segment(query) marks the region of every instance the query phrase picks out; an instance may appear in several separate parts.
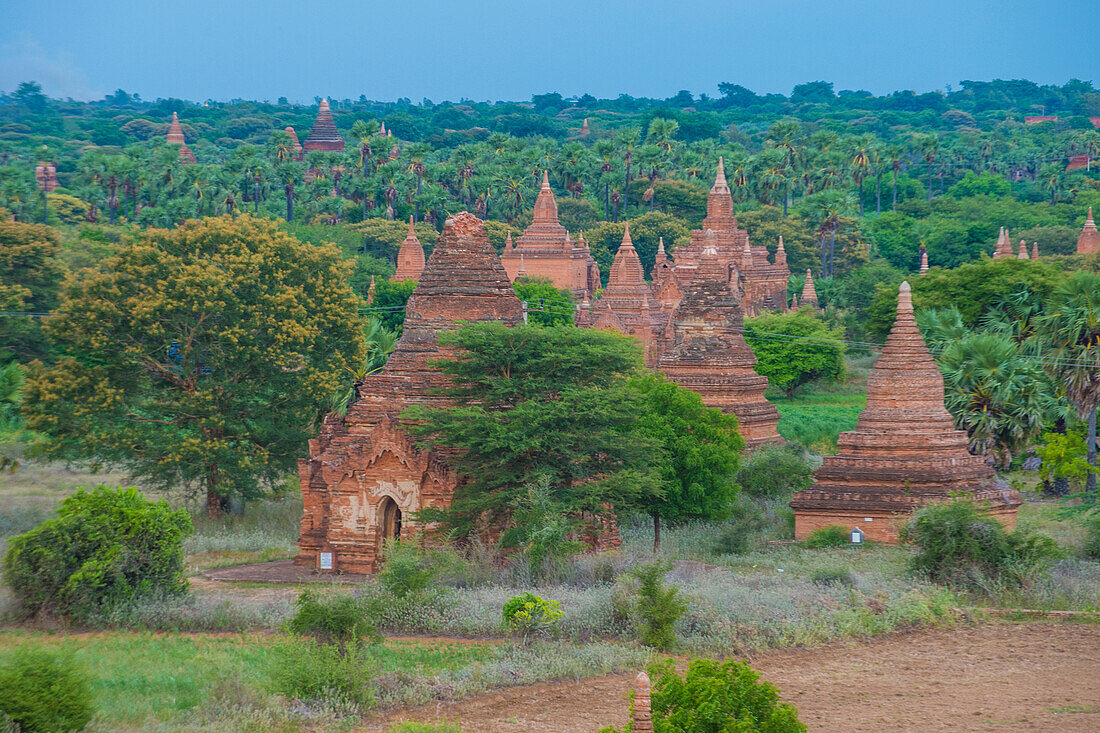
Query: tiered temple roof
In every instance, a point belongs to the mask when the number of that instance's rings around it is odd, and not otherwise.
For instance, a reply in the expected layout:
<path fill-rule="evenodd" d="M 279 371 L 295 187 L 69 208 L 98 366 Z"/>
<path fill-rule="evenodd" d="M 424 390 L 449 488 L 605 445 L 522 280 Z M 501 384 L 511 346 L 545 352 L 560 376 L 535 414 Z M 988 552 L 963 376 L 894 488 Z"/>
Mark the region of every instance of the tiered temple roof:
<path fill-rule="evenodd" d="M 708 231 L 713 234 L 715 248 L 722 263 L 744 290 L 742 304 L 746 315 L 755 316 L 766 310 L 783 310 L 786 306 L 786 291 L 789 274 L 784 251 L 781 259 L 777 250 L 775 262 L 769 261 L 769 253 L 766 246 L 750 245 L 748 233 L 738 227 L 732 195 L 725 176 L 724 161 L 720 157 L 714 183 L 708 195 L 706 216 L 701 229 L 692 231 L 690 243 L 673 251 L 677 274 L 683 285 L 694 279 L 702 252 L 707 243 Z"/>
<path fill-rule="evenodd" d="M 952 418 L 944 406 L 944 382 L 915 324 L 909 283 L 902 283 L 899 294 L 896 321 L 867 381 L 867 403 L 854 430 L 840 433 L 837 455 L 825 457 L 810 488 L 796 493 L 790 504 L 796 515 L 796 538 L 803 539 L 820 527 L 835 525 L 861 528 L 871 540 L 896 543 L 898 529 L 913 511 L 930 502 L 946 499 L 953 493 L 965 493 L 991 505 L 992 511 L 1008 524 L 1013 524 L 1021 497 L 1011 488 L 998 489 L 993 486 L 993 471 L 980 456 L 969 455 L 967 433 L 955 429 Z"/>
<path fill-rule="evenodd" d="M 657 368 L 675 382 L 698 393 L 706 405 L 738 416 L 740 432 L 749 447 L 781 440 L 777 431 L 778 411 L 763 397 L 769 381 L 753 371 L 757 360 L 742 335 L 743 315 L 737 298 L 731 289 L 727 272 L 714 247 L 707 247 L 700 258 L 695 278 L 685 285 L 685 292 L 671 319 L 671 342 L 660 357 Z"/>
<path fill-rule="evenodd" d="M 335 125 L 327 99 L 322 99 L 315 122 L 303 146 L 305 151 L 329 151 L 340 152 L 345 149 L 345 142 Z"/>
<path fill-rule="evenodd" d="M 527 277 L 550 279 L 558 289 L 570 290 L 578 299 L 593 295 L 600 285 L 599 271 L 588 247 L 580 237 L 576 242 L 559 222 L 556 200 L 550 186 L 547 172 L 544 172 L 542 184 L 534 206 L 532 223 L 516 241 L 513 246 L 506 246 L 501 258 L 504 267 L 513 281 L 519 276 L 521 260 Z"/>
<path fill-rule="evenodd" d="M 1094 221 L 1092 207 L 1089 206 L 1086 221 L 1077 241 L 1077 254 L 1091 254 L 1100 253 L 1100 234 Z"/>
<path fill-rule="evenodd" d="M 391 279 L 392 281 L 419 280 L 425 265 L 425 256 L 423 247 L 415 233 L 413 217 L 410 215 L 408 232 L 398 251 L 395 272 Z"/>
<path fill-rule="evenodd" d="M 180 145 L 179 155 L 180 159 L 185 165 L 189 164 L 193 164 L 197 162 L 195 155 L 186 144 L 181 124 L 178 119 L 178 114 L 173 111 L 173 117 L 166 138 L 166 143 L 174 145 Z"/>
<path fill-rule="evenodd" d="M 365 574 L 376 571 L 382 539 L 408 536 L 416 529 L 411 517 L 424 506 L 448 506 L 457 480 L 448 465 L 446 451 L 420 449 L 402 428 L 401 412 L 410 405 L 440 405 L 447 399 L 435 390 L 448 384 L 446 376 L 428 365 L 452 351 L 439 345 L 439 333 L 456 328 L 457 321 L 499 321 L 514 326 L 522 321 L 522 307 L 487 237 L 483 222 L 465 211 L 448 219 L 408 304 L 402 335 L 382 372 L 364 378 L 357 386 L 357 395 L 343 420 L 329 415 L 318 438 L 310 441 L 309 458 L 298 462 L 304 504 L 297 564 L 318 567 L 322 553 L 333 553 L 332 570 Z"/>

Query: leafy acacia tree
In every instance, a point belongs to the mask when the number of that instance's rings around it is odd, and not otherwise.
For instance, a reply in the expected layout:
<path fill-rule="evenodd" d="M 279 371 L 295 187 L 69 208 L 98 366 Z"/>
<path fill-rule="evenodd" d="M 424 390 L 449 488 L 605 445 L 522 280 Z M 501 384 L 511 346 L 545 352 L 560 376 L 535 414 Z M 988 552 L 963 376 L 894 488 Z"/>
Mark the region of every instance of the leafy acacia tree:
<path fill-rule="evenodd" d="M 819 315 L 807 308 L 792 312 L 768 314 L 754 319 L 745 319 L 745 338 L 758 359 L 757 373 L 768 378 L 771 385 L 783 390 L 789 399 L 800 387 L 814 380 L 837 381 L 844 376 L 844 353 L 843 332 L 828 328 Z"/>
<path fill-rule="evenodd" d="M 524 278 L 512 284 L 518 298 L 527 303 L 528 311 L 528 322 L 539 325 L 567 325 L 573 322 L 574 301 L 571 291 L 557 289 L 548 278 Z"/>
<path fill-rule="evenodd" d="M 448 512 L 432 512 L 431 519 L 442 521 L 464 535 L 484 521 L 506 520 L 536 484 L 544 487 L 544 500 L 552 501 L 563 515 L 602 510 L 607 506 L 633 506 L 637 496 L 657 490 L 658 479 L 652 466 L 661 449 L 644 433 L 637 417 L 643 406 L 642 395 L 628 386 L 628 379 L 644 367 L 640 351 L 630 339 L 609 332 L 564 326 L 506 326 L 494 323 L 475 323 L 441 337 L 442 344 L 459 348 L 454 358 L 440 360 L 436 365 L 454 381 L 446 393 L 454 405 L 435 409 L 411 408 L 404 415 L 421 421 L 413 430 L 430 445 L 446 446 L 455 451 L 455 467 L 463 478 Z"/>
<path fill-rule="evenodd" d="M 1038 333 L 1048 346 L 1044 352 L 1046 369 L 1064 385 L 1067 399 L 1076 407 L 1081 418 L 1087 421 L 1087 448 L 1088 464 L 1097 466 L 1097 410 L 1100 405 L 1100 275 L 1087 272 L 1076 272 L 1055 291 L 1047 305 L 1046 314 L 1038 319 Z M 1096 491 L 1096 472 L 1089 472 L 1086 481 L 1086 492 L 1094 496 Z"/>
<path fill-rule="evenodd" d="M 739 489 L 733 478 L 739 469 L 738 453 L 744 448 L 736 417 L 705 406 L 698 394 L 666 380 L 658 375 L 646 374 L 631 378 L 630 387 L 642 395 L 643 403 L 639 418 L 643 429 L 663 450 L 658 467 L 659 492 L 638 497 L 637 507 L 652 517 L 654 528 L 654 553 L 659 552 L 661 520 L 673 522 L 689 519 L 719 519 L 726 515 Z"/>
<path fill-rule="evenodd" d="M 83 272 L 64 291 L 60 309 L 46 326 L 61 355 L 56 365 L 31 364 L 26 384 L 24 410 L 28 426 L 49 436 L 46 453 L 57 458 L 90 460 L 123 467 L 147 486 L 160 489 L 189 488 L 205 490 L 208 513 L 217 514 L 226 509 L 230 497 L 252 498 L 294 465 L 315 415 L 362 359 L 363 338 L 357 313 L 361 300 L 346 286 L 347 271 L 334 247 L 305 245 L 278 230 L 274 223 L 245 216 L 190 221 L 175 230 L 147 230 L 97 267 Z"/>

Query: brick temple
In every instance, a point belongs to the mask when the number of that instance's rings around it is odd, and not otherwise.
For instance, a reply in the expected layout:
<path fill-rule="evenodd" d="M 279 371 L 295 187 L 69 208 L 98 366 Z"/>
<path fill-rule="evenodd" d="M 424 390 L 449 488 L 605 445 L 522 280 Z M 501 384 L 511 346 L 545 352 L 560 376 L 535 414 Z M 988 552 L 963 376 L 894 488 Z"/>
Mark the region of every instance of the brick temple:
<path fill-rule="evenodd" d="M 317 151 L 342 152 L 345 148 L 345 142 L 335 125 L 327 99 L 322 99 L 315 122 L 302 146 L 306 152 Z"/>
<path fill-rule="evenodd" d="M 559 220 L 557 204 L 549 183 L 548 173 L 544 171 L 541 187 L 534 206 L 532 223 L 512 245 L 510 237 L 501 256 L 502 263 L 511 281 L 518 279 L 522 268 L 525 277 L 550 279 L 557 289 L 570 290 L 578 301 L 593 296 L 600 286 L 599 269 L 582 237 L 574 240 Z"/>
<path fill-rule="evenodd" d="M 432 391 L 449 383 L 444 375 L 428 366 L 430 361 L 448 355 L 438 342 L 440 332 L 454 328 L 456 321 L 497 321 L 512 325 L 522 322 L 522 308 L 479 219 L 465 212 L 448 219 L 408 304 L 403 333 L 383 370 L 362 380 L 357 386 L 357 396 L 343 418 L 328 415 L 319 437 L 309 442 L 309 458 L 298 462 L 304 505 L 296 564 L 353 573 L 372 573 L 378 569 L 380 549 L 386 539 L 409 537 L 417 530 L 411 516 L 423 507 L 448 505 L 458 481 L 441 451 L 419 449 L 402 428 L 401 412 L 410 405 L 440 405 L 445 399 Z"/>
<path fill-rule="evenodd" d="M 195 155 L 186 144 L 184 134 L 176 112 L 173 112 L 173 117 L 166 138 L 166 142 L 171 145 L 180 145 L 179 158 L 184 165 L 193 164 L 197 162 Z"/>
<path fill-rule="evenodd" d="M 795 494 L 789 506 L 795 511 L 795 539 L 805 539 L 814 530 L 831 525 L 862 529 L 870 540 L 896 544 L 899 530 L 917 508 L 961 492 L 988 504 L 994 515 L 1009 527 L 1013 526 L 1021 499 L 1016 490 L 994 486 L 994 473 L 982 457 L 969 455 L 967 433 L 955 429 L 952 418 L 944 406 L 944 382 L 915 324 L 909 283 L 903 281 L 899 293 L 896 321 L 867 381 L 867 403 L 854 430 L 840 433 L 837 454 L 825 457 L 822 466 L 815 471 L 813 486 Z"/>
<path fill-rule="evenodd" d="M 1093 254 L 1100 253 L 1100 234 L 1094 221 L 1092 207 L 1089 206 L 1086 221 L 1077 241 L 1077 246 L 1076 250 L 1077 254 Z"/>
<path fill-rule="evenodd" d="M 671 342 L 660 357 L 658 369 L 675 382 L 698 393 L 706 405 L 737 416 L 741 435 L 750 449 L 765 443 L 782 441 L 777 431 L 778 410 L 763 397 L 769 380 L 753 371 L 757 360 L 742 334 L 743 316 L 738 299 L 731 290 L 727 270 L 712 245 L 702 251 L 693 280 L 685 286 L 685 292 L 674 312 L 671 322 Z"/>
<path fill-rule="evenodd" d="M 392 281 L 419 280 L 425 265 L 425 256 L 423 247 L 415 233 L 413 217 L 410 215 L 408 232 L 399 249 L 396 260 L 396 269 L 394 275 L 390 278 Z"/>

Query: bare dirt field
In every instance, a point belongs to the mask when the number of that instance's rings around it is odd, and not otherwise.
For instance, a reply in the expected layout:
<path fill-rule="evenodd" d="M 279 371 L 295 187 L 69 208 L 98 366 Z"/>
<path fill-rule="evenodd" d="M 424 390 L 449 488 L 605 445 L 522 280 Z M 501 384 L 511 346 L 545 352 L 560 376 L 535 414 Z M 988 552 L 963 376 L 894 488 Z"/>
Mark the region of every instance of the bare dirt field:
<path fill-rule="evenodd" d="M 891 635 L 868 640 L 837 643 L 818 648 L 774 651 L 755 656 L 750 663 L 781 690 L 783 699 L 796 705 L 810 731 L 1100 731 L 1100 625 L 1024 623 L 989 625 Z M 625 725 L 628 705 L 626 696 L 635 675 L 627 674 L 584 680 L 516 687 L 455 703 L 434 705 L 393 714 L 365 729 L 378 732 L 395 720 L 461 722 L 463 730 L 473 733 L 591 733 L 608 724 Z"/>

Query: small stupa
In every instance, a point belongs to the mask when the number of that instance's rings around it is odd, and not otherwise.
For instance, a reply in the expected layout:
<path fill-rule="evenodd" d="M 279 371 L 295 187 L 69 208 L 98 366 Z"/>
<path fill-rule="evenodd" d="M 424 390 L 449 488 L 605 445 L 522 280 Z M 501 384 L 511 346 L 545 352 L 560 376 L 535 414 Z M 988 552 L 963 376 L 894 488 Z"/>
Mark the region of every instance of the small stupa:
<path fill-rule="evenodd" d="M 1039 256 L 1038 241 L 1034 241 L 1032 246 L 1031 255 L 1031 260 L 1039 260 Z"/>
<path fill-rule="evenodd" d="M 1021 498 L 1013 488 L 995 488 L 993 471 L 981 456 L 969 454 L 967 432 L 955 429 L 953 419 L 944 406 L 944 381 L 920 335 L 914 318 L 910 285 L 905 281 L 900 286 L 895 324 L 867 380 L 867 401 L 854 430 L 840 433 L 837 454 L 825 457 L 809 489 L 795 493 L 790 505 L 795 512 L 795 539 L 804 539 L 814 530 L 833 525 L 861 529 L 869 540 L 896 544 L 899 530 L 916 508 L 961 493 L 988 504 L 992 513 L 1008 526 L 1013 526 Z"/>
<path fill-rule="evenodd" d="M 296 160 L 301 160 L 303 155 L 303 147 L 300 142 L 294 129 L 292 126 L 286 126 L 285 131 L 290 139 L 292 147 L 295 152 L 294 156 Z"/>
<path fill-rule="evenodd" d="M 1077 254 L 1091 254 L 1100 253 L 1100 233 L 1098 230 L 1093 217 L 1093 208 L 1089 206 L 1086 221 L 1077 241 Z"/>
<path fill-rule="evenodd" d="M 1025 241 L 1021 239 L 1019 243 L 1019 247 L 1017 257 L 1018 260 L 1030 260 L 1028 253 Z"/>
<path fill-rule="evenodd" d="M 399 249 L 396 260 L 396 270 L 390 281 L 419 280 L 425 265 L 425 256 L 423 247 L 415 233 L 413 217 L 410 215 L 408 232 Z"/>
<path fill-rule="evenodd" d="M 920 249 L 920 261 L 919 274 L 925 274 L 929 269 L 927 249 L 923 244 Z"/>
<path fill-rule="evenodd" d="M 816 308 L 818 304 L 818 298 L 814 284 L 811 270 L 807 268 L 805 282 L 801 293 L 800 302 L 803 305 L 811 305 Z"/>
<path fill-rule="evenodd" d="M 197 162 L 195 155 L 186 144 L 183 131 L 176 112 L 173 112 L 173 117 L 166 138 L 167 143 L 173 145 L 180 145 L 179 154 L 179 158 L 184 165 L 193 164 Z"/>
<path fill-rule="evenodd" d="M 322 99 L 315 122 L 303 146 L 305 151 L 319 151 L 342 152 L 345 148 L 345 143 L 335 125 L 327 99 Z"/>
<path fill-rule="evenodd" d="M 994 258 L 1003 257 L 1014 257 L 1016 253 L 1013 250 L 1010 235 L 1007 229 L 1002 227 L 998 239 L 993 256 Z"/>

